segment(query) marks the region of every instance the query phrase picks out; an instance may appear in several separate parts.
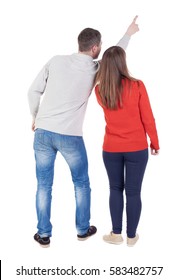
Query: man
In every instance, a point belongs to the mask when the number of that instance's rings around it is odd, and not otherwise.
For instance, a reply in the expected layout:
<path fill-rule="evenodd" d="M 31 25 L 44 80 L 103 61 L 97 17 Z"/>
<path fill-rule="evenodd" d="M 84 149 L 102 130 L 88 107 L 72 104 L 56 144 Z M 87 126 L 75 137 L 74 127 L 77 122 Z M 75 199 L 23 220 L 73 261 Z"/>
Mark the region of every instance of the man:
<path fill-rule="evenodd" d="M 34 146 L 36 165 L 37 188 L 36 199 L 36 207 L 38 222 L 37 226 L 38 232 L 34 235 L 34 239 L 41 245 L 47 247 L 50 243 L 50 238 L 52 234 L 52 225 L 50 221 L 51 203 L 51 197 L 54 174 L 54 165 L 57 153 L 59 151 L 66 161 L 70 169 L 75 191 L 76 207 L 76 222 L 77 236 L 78 240 L 85 240 L 97 232 L 96 226 L 90 226 L 90 192 L 91 192 L 88 173 L 88 166 L 87 155 L 82 135 L 82 127 L 88 100 L 92 90 L 95 76 L 100 63 L 92 60 L 98 58 L 101 48 L 101 35 L 99 31 L 91 28 L 86 28 L 79 34 L 78 38 L 79 52 L 71 55 L 59 55 L 54 57 L 45 65 L 32 84 L 29 90 L 28 94 L 30 110 L 33 117 L 32 130 L 35 130 Z M 127 47 L 130 37 L 139 30 L 136 21 L 136 16 L 128 28 L 125 34 L 118 44 L 125 49 Z M 40 98 L 44 94 L 41 104 L 40 103 Z"/>

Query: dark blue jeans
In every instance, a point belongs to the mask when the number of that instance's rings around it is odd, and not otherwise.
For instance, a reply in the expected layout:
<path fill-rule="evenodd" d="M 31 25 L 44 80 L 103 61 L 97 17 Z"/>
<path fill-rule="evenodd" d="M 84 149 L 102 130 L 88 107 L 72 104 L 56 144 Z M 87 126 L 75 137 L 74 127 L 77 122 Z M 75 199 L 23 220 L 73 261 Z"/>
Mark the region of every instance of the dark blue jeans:
<path fill-rule="evenodd" d="M 112 229 L 114 233 L 120 234 L 122 231 L 122 222 L 124 203 L 124 197 L 123 193 L 125 189 L 126 199 L 126 204 L 127 226 L 127 237 L 131 238 L 135 237 L 137 228 L 139 222 L 141 211 L 141 190 L 142 182 L 148 159 L 148 149 L 134 152 L 115 152 L 115 153 L 103 151 L 103 159 L 108 176 L 109 180 L 110 188 L 110 199 L 109 197 L 110 212 L 112 223 Z"/>

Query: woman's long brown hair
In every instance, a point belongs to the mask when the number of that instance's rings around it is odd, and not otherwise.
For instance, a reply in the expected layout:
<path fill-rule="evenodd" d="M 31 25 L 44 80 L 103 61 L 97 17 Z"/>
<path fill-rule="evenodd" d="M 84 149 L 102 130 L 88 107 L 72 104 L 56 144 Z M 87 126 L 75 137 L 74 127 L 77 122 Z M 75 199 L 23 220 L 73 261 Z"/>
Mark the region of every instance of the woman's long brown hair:
<path fill-rule="evenodd" d="M 104 52 L 100 65 L 100 68 L 96 76 L 95 84 L 97 84 L 98 82 L 99 92 L 101 99 L 102 104 L 109 109 L 113 110 L 118 109 L 119 105 L 121 107 L 123 106 L 122 101 L 122 80 L 125 79 L 130 82 L 133 80 L 133 81 L 137 81 L 136 79 L 130 76 L 127 66 L 126 61 L 126 54 L 124 50 L 120 47 L 118 46 L 113 46 L 109 48 Z"/>

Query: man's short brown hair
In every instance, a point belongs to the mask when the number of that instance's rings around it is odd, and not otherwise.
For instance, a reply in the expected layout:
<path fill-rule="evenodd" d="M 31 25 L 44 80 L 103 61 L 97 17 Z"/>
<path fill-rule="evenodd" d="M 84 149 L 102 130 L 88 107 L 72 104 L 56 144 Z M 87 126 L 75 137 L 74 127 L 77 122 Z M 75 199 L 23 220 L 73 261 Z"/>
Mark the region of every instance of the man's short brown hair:
<path fill-rule="evenodd" d="M 78 36 L 78 39 L 79 51 L 83 52 L 85 51 L 89 51 L 92 47 L 92 46 L 96 45 L 98 46 L 100 44 L 101 40 L 101 35 L 99 31 L 91 28 L 84 28 L 86 29 L 82 30 Z"/>

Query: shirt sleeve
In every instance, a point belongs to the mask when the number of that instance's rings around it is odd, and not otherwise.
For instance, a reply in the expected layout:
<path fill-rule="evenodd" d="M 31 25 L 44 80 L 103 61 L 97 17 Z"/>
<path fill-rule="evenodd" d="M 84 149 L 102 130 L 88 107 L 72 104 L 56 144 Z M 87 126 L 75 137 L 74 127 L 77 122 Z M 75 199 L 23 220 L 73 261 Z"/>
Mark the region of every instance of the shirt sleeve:
<path fill-rule="evenodd" d="M 125 51 L 128 45 L 130 40 L 130 36 L 126 34 L 119 40 L 119 42 L 115 45 L 122 47 Z"/>
<path fill-rule="evenodd" d="M 141 118 L 145 131 L 149 137 L 150 139 L 150 147 L 157 150 L 159 149 L 159 143 L 157 131 L 155 122 L 155 118 L 154 118 L 150 103 L 146 88 L 142 81 L 139 81 L 139 89 L 140 95 L 139 106 Z"/>
<path fill-rule="evenodd" d="M 45 90 L 49 73 L 49 61 L 42 69 L 37 76 L 30 87 L 28 91 L 28 99 L 30 111 L 34 119 L 35 119 L 36 115 L 37 115 L 40 103 L 40 99 Z"/>

